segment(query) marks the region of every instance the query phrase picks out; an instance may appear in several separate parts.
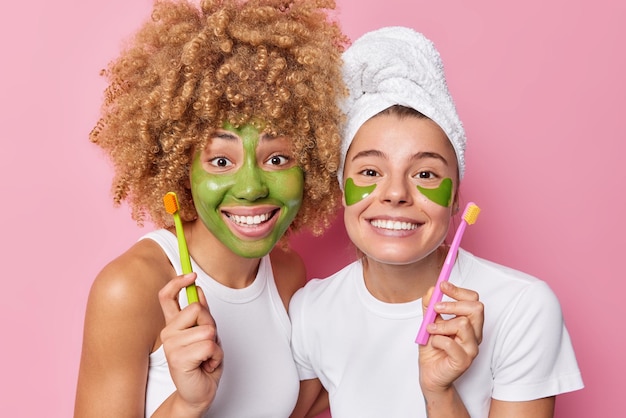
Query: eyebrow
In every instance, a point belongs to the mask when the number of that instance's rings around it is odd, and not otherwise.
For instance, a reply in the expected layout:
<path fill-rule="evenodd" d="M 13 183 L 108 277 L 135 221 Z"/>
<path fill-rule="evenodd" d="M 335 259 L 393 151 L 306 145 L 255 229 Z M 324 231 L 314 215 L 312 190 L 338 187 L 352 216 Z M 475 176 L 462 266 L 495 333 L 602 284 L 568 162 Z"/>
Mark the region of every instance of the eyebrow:
<path fill-rule="evenodd" d="M 413 156 L 412 159 L 416 160 L 433 158 L 431 159 L 437 159 L 443 162 L 446 166 L 448 165 L 448 161 L 440 154 L 435 152 L 419 152 Z"/>
<path fill-rule="evenodd" d="M 233 133 L 229 131 L 216 131 L 216 133 L 212 136 L 215 138 L 223 139 L 225 140 L 234 141 L 238 139 L 238 136 Z M 259 139 L 262 141 L 270 141 L 279 138 L 281 138 L 281 136 L 273 136 L 269 134 L 265 133 L 262 133 Z"/>
<path fill-rule="evenodd" d="M 373 149 L 371 150 L 367 150 L 361 151 L 354 155 L 351 161 L 354 161 L 359 158 L 370 157 L 370 156 L 383 158 L 387 158 L 386 154 L 384 152 L 377 150 Z"/>
<path fill-rule="evenodd" d="M 437 159 L 443 162 L 447 167 L 448 162 L 441 154 L 434 152 L 418 152 L 410 158 L 415 161 L 425 159 Z M 354 161 L 359 158 L 370 157 L 376 157 L 383 158 L 387 159 L 387 155 L 383 152 L 379 150 L 372 149 L 368 150 L 361 151 L 354 155 L 351 161 Z"/>
<path fill-rule="evenodd" d="M 274 136 L 267 133 L 262 133 L 260 136 L 259 140 L 262 141 L 271 141 L 276 140 L 282 138 L 286 138 L 285 136 L 277 135 L 279 136 Z"/>
<path fill-rule="evenodd" d="M 215 138 L 223 139 L 224 140 L 235 141 L 239 138 L 238 137 L 232 133 L 227 131 L 218 131 L 212 136 Z"/>

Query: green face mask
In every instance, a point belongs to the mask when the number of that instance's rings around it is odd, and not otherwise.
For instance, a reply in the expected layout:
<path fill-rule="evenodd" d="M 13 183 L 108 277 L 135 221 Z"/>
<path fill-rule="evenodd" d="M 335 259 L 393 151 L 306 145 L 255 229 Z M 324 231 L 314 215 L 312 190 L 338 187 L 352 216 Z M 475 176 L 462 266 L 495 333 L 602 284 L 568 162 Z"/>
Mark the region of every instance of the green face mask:
<path fill-rule="evenodd" d="M 231 146 L 235 140 L 243 150 L 240 161 L 229 162 L 227 158 L 217 156 L 211 161 L 203 161 L 202 152 L 195 154 L 191 169 L 191 189 L 196 209 L 199 217 L 212 234 L 234 253 L 243 257 L 252 258 L 261 257 L 269 253 L 276 243 L 284 234 L 295 217 L 302 203 L 304 183 L 303 171 L 298 167 L 291 164 L 288 168 L 281 168 L 284 155 L 291 155 L 290 149 L 281 148 L 282 154 L 273 153 L 264 161 L 257 161 L 257 150 L 261 139 L 261 132 L 251 125 L 236 128 L 226 125 L 224 129 L 242 140 L 234 139 L 230 140 Z M 212 172 L 205 169 L 206 166 L 226 166 L 234 163 L 238 169 Z M 211 141 L 227 141 L 218 138 Z"/>
<path fill-rule="evenodd" d="M 452 202 L 452 188 L 453 184 L 451 178 L 444 178 L 439 186 L 433 189 L 424 188 L 417 185 L 417 189 L 426 197 L 430 200 L 444 207 L 449 207 Z M 352 178 L 347 178 L 344 189 L 346 205 L 350 206 L 361 201 L 374 191 L 376 184 L 368 185 L 370 186 L 356 186 Z"/>

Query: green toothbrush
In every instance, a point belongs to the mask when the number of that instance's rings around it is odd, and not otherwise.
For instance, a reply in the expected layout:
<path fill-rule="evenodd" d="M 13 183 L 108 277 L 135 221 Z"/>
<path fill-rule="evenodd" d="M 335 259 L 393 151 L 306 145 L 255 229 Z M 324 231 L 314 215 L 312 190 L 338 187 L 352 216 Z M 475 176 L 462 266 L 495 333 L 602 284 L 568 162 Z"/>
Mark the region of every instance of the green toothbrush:
<path fill-rule="evenodd" d="M 185 238 L 181 219 L 179 213 L 179 205 L 177 197 L 174 192 L 168 192 L 163 198 L 164 205 L 167 212 L 173 215 L 178 243 L 183 275 L 193 272 L 187 245 Z M 198 302 L 198 296 L 195 284 L 193 284 L 186 287 L 186 292 L 189 305 L 194 302 Z"/>

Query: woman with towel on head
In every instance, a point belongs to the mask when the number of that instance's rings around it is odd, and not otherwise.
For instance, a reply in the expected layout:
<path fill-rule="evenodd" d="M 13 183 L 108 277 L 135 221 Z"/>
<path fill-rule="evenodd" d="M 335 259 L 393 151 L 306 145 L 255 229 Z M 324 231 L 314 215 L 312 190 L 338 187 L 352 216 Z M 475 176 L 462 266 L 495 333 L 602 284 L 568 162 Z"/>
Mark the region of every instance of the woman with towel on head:
<path fill-rule="evenodd" d="M 403 417 L 553 417 L 556 395 L 584 387 L 558 301 L 545 282 L 521 272 L 484 260 L 460 248 L 449 281 L 440 285 L 444 300 L 434 306 L 438 317 L 427 329 L 430 336 L 424 344 L 415 344 L 416 336 L 449 248 L 444 242 L 453 216 L 459 212 L 459 186 L 465 170 L 465 133 L 446 85 L 442 61 L 433 44 L 421 34 L 404 27 L 388 27 L 365 34 L 344 53 L 344 78 L 350 91 L 343 108 L 346 113 L 339 178 L 343 190 L 344 220 L 348 235 L 357 248 L 359 259 L 325 280 L 314 279 L 296 293 L 291 301 L 292 345 L 301 381 L 301 399 L 292 417 L 311 416 L 319 412 L 321 387 L 328 391 L 332 418 Z"/>

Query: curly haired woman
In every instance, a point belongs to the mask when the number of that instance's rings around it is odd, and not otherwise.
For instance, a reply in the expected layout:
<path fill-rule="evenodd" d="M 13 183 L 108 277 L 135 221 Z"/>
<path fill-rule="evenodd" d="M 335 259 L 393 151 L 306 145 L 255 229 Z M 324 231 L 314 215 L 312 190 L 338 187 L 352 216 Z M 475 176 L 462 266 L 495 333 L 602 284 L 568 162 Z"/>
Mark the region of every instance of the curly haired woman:
<path fill-rule="evenodd" d="M 150 20 L 143 25 L 123 51 L 103 72 L 109 82 L 102 108 L 102 116 L 89 138 L 103 149 L 114 165 L 113 198 L 116 205 L 126 201 L 139 225 L 148 220 L 160 228 L 148 233 L 127 251 L 104 267 L 93 283 L 88 300 L 74 417 L 285 417 L 290 415 L 298 395 L 299 380 L 290 349 L 290 325 L 286 309 L 293 293 L 305 283 L 305 272 L 301 258 L 287 247 L 285 234 L 305 228 L 319 235 L 329 224 L 339 197 L 336 175 L 339 155 L 341 113 L 337 104 L 346 91 L 341 77 L 341 54 L 348 41 L 326 12 L 336 7 L 333 0 L 298 1 L 272 0 L 204 0 L 199 6 L 183 1 L 157 1 Z M 163 196 L 171 190 L 177 194 L 194 273 L 183 275 L 172 218 L 163 208 Z M 196 282 L 200 302 L 188 304 L 182 289 Z"/>

